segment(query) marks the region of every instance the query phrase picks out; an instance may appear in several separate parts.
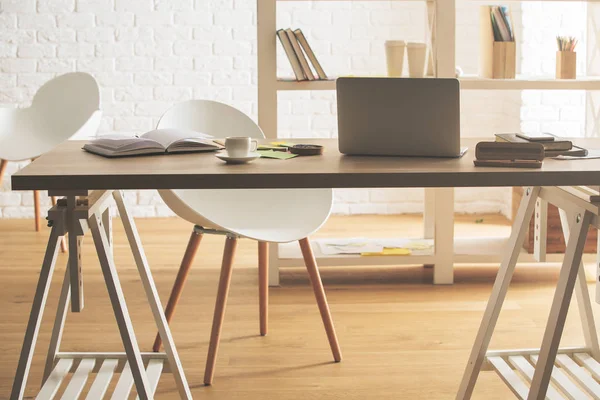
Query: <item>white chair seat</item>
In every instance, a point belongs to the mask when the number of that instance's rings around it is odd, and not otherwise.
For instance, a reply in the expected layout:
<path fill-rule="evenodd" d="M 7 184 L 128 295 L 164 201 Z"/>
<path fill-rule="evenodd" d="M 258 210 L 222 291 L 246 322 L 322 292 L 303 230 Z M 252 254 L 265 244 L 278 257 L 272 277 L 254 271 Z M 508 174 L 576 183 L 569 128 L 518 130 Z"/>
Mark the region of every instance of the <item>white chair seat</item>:
<path fill-rule="evenodd" d="M 74 72 L 59 76 L 47 82 L 36 93 L 29 108 L 0 107 L 0 185 L 8 162 L 34 159 L 51 150 L 73 136 L 78 134 L 89 137 L 95 135 L 100 124 L 101 114 L 99 108 L 100 100 L 98 84 L 92 76 L 86 73 Z M 40 231 L 40 200 L 38 191 L 34 191 L 34 206 L 36 231 Z M 65 250 L 64 240 L 61 248 Z"/>
<path fill-rule="evenodd" d="M 317 230 L 327 219 L 331 210 L 333 198 L 333 189 L 313 189 L 291 190 L 286 189 L 256 190 L 167 190 L 159 191 L 164 201 L 176 214 L 194 224 L 208 228 L 226 230 L 238 235 L 261 241 L 283 243 L 305 238 Z M 262 140 L 264 136 L 262 131 L 251 118 L 229 105 L 209 100 L 192 100 L 175 105 L 162 116 L 156 128 L 190 129 L 220 138 L 231 136 L 246 136 Z M 266 160 L 275 163 L 292 161 Z"/>
<path fill-rule="evenodd" d="M 306 189 L 296 190 L 280 189 L 260 190 L 171 190 L 159 192 L 166 203 L 176 214 L 194 224 L 204 227 L 229 231 L 242 236 L 260 241 L 280 243 L 294 241 L 307 237 L 319 229 L 326 220 L 331 210 L 332 200 L 332 190 Z"/>

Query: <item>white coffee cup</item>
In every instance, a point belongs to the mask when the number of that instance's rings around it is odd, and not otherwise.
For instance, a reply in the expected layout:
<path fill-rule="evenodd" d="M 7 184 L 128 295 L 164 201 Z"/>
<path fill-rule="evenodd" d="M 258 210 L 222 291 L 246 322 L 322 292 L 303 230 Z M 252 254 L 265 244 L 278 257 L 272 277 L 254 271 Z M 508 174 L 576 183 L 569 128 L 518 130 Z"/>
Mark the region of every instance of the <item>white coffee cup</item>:
<path fill-rule="evenodd" d="M 403 65 L 405 49 L 406 45 L 404 41 L 400 40 L 389 40 L 385 42 L 386 59 L 388 76 L 391 77 L 398 77 L 402 76 Z"/>
<path fill-rule="evenodd" d="M 227 137 L 225 141 L 225 147 L 227 152 L 229 156 L 234 157 L 244 157 L 257 150 L 258 142 L 250 137 Z"/>
<path fill-rule="evenodd" d="M 427 51 L 427 47 L 425 43 L 413 42 L 409 42 L 407 45 L 407 50 L 409 73 L 409 77 L 416 78 L 422 78 L 424 75 L 425 64 Z"/>

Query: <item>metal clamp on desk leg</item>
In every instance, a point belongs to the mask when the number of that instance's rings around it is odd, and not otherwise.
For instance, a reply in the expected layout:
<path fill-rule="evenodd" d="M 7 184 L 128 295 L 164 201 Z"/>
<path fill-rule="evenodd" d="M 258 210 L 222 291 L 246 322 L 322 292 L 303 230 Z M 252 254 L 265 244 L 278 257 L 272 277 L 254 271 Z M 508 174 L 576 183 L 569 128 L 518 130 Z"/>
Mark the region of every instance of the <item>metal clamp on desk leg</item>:
<path fill-rule="evenodd" d="M 66 221 L 65 227 L 68 234 L 68 267 L 70 275 L 71 287 L 70 295 L 71 297 L 71 312 L 81 312 L 84 306 L 83 287 L 81 256 L 81 247 L 84 234 L 87 229 L 87 225 L 82 223 L 77 211 L 87 210 L 89 200 L 71 195 L 58 200 L 56 205 L 49 213 L 49 217 L 54 214 L 53 210 L 55 209 L 65 215 Z"/>

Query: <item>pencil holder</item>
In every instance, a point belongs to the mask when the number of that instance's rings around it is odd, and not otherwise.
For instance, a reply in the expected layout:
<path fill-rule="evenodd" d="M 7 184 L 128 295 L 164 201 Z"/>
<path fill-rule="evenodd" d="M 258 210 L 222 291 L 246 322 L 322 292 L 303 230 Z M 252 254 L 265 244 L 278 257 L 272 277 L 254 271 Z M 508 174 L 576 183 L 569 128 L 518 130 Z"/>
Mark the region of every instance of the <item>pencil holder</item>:
<path fill-rule="evenodd" d="M 572 51 L 556 51 L 556 79 L 576 79 L 576 52 Z"/>
<path fill-rule="evenodd" d="M 516 49 L 515 42 L 493 42 L 492 67 L 492 79 L 515 79 L 516 61 Z"/>

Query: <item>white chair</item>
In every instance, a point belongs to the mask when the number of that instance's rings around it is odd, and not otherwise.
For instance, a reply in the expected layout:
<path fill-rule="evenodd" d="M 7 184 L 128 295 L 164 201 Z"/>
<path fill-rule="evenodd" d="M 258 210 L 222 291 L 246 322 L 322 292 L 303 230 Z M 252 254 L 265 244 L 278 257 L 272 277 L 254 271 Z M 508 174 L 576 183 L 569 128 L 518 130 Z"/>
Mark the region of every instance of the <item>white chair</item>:
<path fill-rule="evenodd" d="M 30 108 L 0 108 L 0 184 L 9 161 L 32 160 L 47 152 L 76 134 L 82 132 L 90 136 L 96 133 L 101 119 L 101 112 L 99 108 L 100 101 L 98 84 L 92 76 L 86 73 L 76 72 L 62 75 L 55 78 L 46 83 L 38 90 L 33 99 Z M 40 230 L 40 201 L 38 191 L 34 191 L 35 223 L 36 232 Z"/>
<path fill-rule="evenodd" d="M 330 214 L 332 203 L 332 189 L 310 189 L 296 190 L 276 189 L 272 190 L 164 190 L 159 192 L 166 204 L 180 217 L 195 224 L 166 308 L 166 319 L 170 321 L 203 234 L 210 233 L 226 235 L 225 245 L 204 379 L 205 384 L 212 384 L 214 369 L 231 277 L 233 260 L 238 238 L 250 238 L 258 241 L 260 334 L 267 335 L 268 297 L 268 278 L 267 243 L 299 241 L 335 362 L 341 361 L 341 354 L 323 286 L 308 236 L 321 227 Z M 209 134 L 219 138 L 230 136 L 248 136 L 259 139 L 264 137 L 263 132 L 249 117 L 231 106 L 209 100 L 190 100 L 176 105 L 167 111 L 159 121 L 158 128 L 186 128 Z M 158 334 L 152 350 L 159 351 L 161 344 Z"/>

